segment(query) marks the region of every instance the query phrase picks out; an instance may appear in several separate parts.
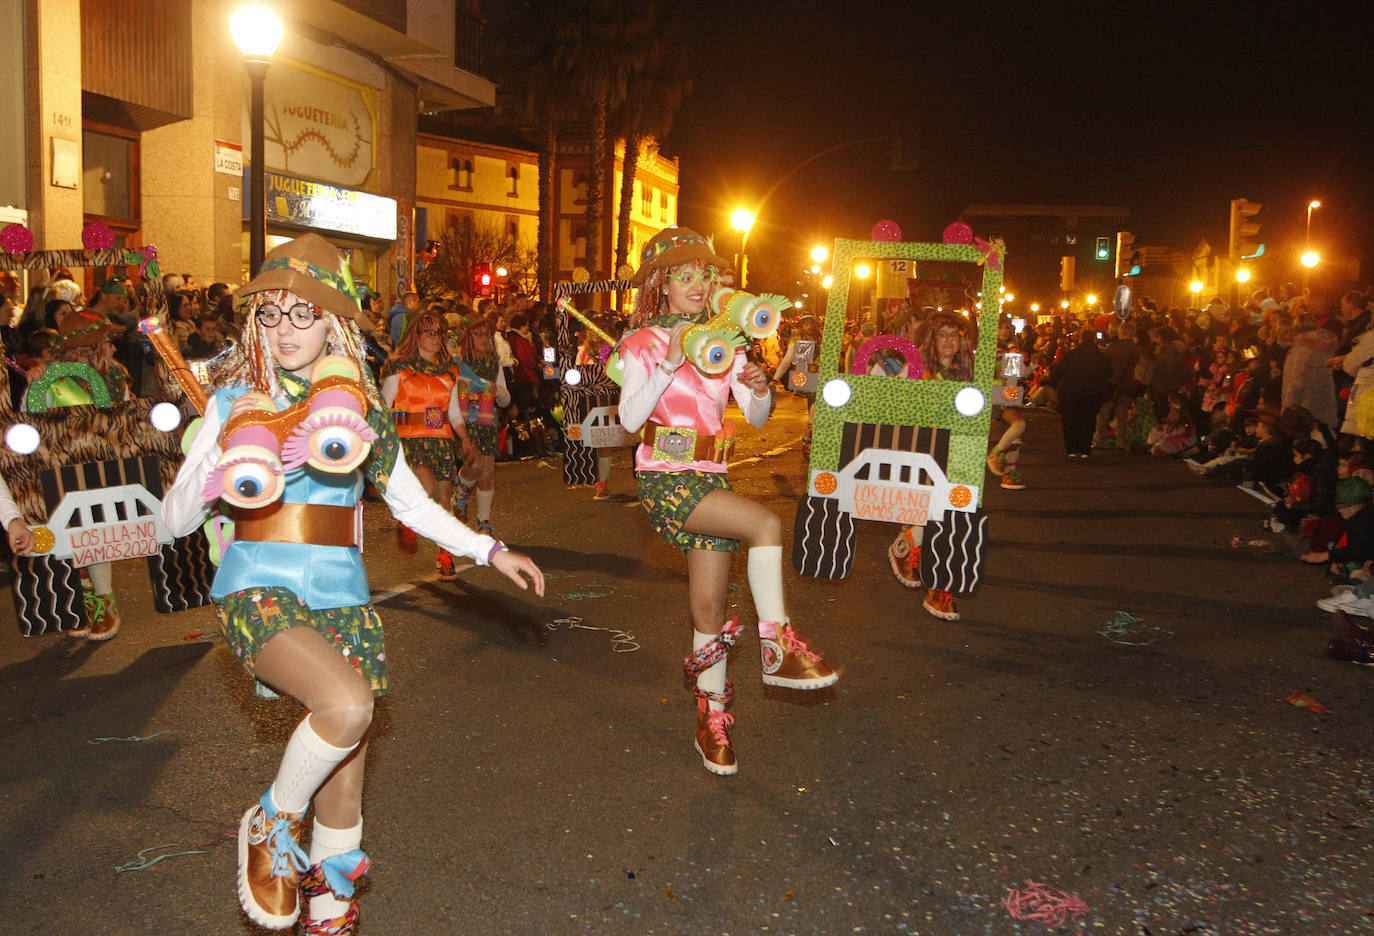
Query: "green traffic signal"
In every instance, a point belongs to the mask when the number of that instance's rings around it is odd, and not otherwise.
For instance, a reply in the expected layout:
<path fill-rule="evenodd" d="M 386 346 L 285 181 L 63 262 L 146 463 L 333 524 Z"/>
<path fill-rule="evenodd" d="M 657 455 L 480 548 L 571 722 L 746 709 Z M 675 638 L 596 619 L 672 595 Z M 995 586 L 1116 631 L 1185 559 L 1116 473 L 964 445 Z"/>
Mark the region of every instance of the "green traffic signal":
<path fill-rule="evenodd" d="M 1106 260 L 1110 259 L 1110 249 L 1109 238 L 1105 237 L 1097 237 L 1096 242 L 1095 255 L 1097 260 Z"/>

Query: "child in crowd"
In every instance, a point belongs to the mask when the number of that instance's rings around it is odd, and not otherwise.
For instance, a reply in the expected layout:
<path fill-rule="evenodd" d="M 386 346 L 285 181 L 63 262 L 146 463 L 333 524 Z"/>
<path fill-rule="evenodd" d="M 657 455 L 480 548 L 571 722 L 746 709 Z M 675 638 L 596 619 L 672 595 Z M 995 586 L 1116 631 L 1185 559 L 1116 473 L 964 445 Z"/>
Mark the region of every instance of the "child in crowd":
<path fill-rule="evenodd" d="M 1197 435 L 1186 405 L 1182 398 L 1176 394 L 1169 397 L 1170 408 L 1165 420 L 1151 429 L 1146 439 L 1150 454 L 1156 457 L 1173 457 L 1194 446 L 1197 441 Z"/>
<path fill-rule="evenodd" d="M 1370 506 L 1371 486 L 1361 478 L 1346 478 L 1337 482 L 1335 494 L 1336 510 L 1342 521 L 1341 534 L 1334 544 L 1324 549 L 1313 548 L 1300 557 L 1302 561 L 1317 565 L 1330 563 L 1330 572 L 1337 574 L 1346 574 L 1374 559 L 1374 509 Z"/>

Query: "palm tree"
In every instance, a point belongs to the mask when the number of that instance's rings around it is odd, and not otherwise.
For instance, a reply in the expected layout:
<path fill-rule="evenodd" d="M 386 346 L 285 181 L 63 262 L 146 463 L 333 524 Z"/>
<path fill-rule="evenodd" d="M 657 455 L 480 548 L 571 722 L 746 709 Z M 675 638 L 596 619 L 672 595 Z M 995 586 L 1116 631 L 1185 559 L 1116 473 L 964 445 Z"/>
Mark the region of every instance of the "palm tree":
<path fill-rule="evenodd" d="M 631 77 L 625 97 L 615 112 L 612 121 L 617 136 L 625 141 L 618 215 L 617 235 L 612 275 L 627 263 L 634 188 L 638 161 L 644 145 L 649 139 L 660 140 L 669 132 L 682 101 L 691 93 L 692 83 L 688 75 L 688 51 L 682 36 L 682 17 L 658 0 L 651 0 L 644 8 L 648 44 L 641 71 Z M 617 295 L 617 306 L 623 306 L 623 293 Z"/>
<path fill-rule="evenodd" d="M 608 147 L 607 130 L 609 115 L 623 101 L 633 75 L 643 68 L 646 46 L 646 24 L 643 6 L 616 0 L 583 0 L 564 8 L 570 15 L 561 32 L 554 68 L 567 76 L 567 88 L 589 108 L 589 165 L 586 202 L 586 263 L 594 278 L 600 273 L 600 254 L 603 219 L 602 194 Z"/>

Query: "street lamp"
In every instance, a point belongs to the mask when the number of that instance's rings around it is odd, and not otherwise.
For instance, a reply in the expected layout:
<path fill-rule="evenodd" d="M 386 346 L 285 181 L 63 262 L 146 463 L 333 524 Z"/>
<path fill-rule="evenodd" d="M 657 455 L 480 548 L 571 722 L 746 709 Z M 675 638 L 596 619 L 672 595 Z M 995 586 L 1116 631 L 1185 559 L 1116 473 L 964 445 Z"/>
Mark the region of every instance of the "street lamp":
<path fill-rule="evenodd" d="M 740 289 L 745 288 L 747 260 L 746 251 L 749 234 L 755 220 L 755 215 L 746 209 L 738 208 L 731 213 L 730 222 L 733 228 L 741 233 L 740 248 L 738 262 L 739 281 L 738 285 Z"/>
<path fill-rule="evenodd" d="M 1085 301 L 1088 306 L 1093 306 L 1098 302 L 1098 297 L 1094 294 L 1090 294 L 1085 297 Z"/>
<path fill-rule="evenodd" d="M 812 248 L 811 253 L 811 257 L 815 263 L 819 264 L 824 262 L 829 256 L 827 248 L 818 245 Z"/>
<path fill-rule="evenodd" d="M 1241 268 L 1236 271 L 1235 277 L 1238 283 L 1245 283 L 1249 281 L 1251 277 L 1251 272 L 1245 268 Z"/>
<path fill-rule="evenodd" d="M 1304 245 L 1306 250 L 1310 238 L 1310 231 L 1311 219 L 1313 210 L 1321 207 L 1322 203 L 1318 200 L 1311 200 L 1307 207 L 1307 214 L 1306 229 Z"/>
<path fill-rule="evenodd" d="M 1002 301 L 1008 303 L 1012 302 L 1015 298 L 1013 294 L 1007 293 L 1002 296 Z"/>
<path fill-rule="evenodd" d="M 829 290 L 833 284 L 833 276 L 827 274 L 822 278 L 821 284 L 823 289 Z"/>
<path fill-rule="evenodd" d="M 1316 266 L 1320 261 L 1319 255 L 1314 251 L 1309 250 L 1301 256 L 1301 263 L 1306 268 L 1311 268 Z"/>
<path fill-rule="evenodd" d="M 1189 283 L 1189 289 L 1193 296 L 1194 302 L 1194 308 L 1198 307 L 1199 296 L 1205 285 L 1200 281 L 1194 280 Z"/>
<path fill-rule="evenodd" d="M 268 7 L 255 4 L 239 8 L 230 19 L 230 31 L 235 43 L 241 51 L 250 80 L 250 234 L 249 278 L 257 275 L 264 259 L 266 228 L 264 101 L 264 84 L 271 57 L 282 37 L 282 22 Z"/>
<path fill-rule="evenodd" d="M 1041 307 L 1038 302 L 1031 303 L 1030 309 L 1032 313 L 1038 313 Z"/>
<path fill-rule="evenodd" d="M 1060 301 L 1060 305 L 1061 309 L 1066 310 L 1069 308 L 1070 304 L 1069 300 L 1065 299 Z"/>
<path fill-rule="evenodd" d="M 872 273 L 871 267 L 865 263 L 860 263 L 854 267 L 854 275 L 860 279 L 867 279 Z"/>
<path fill-rule="evenodd" d="M 810 273 L 814 275 L 818 275 L 820 273 L 821 267 L 819 263 L 813 263 L 810 269 Z"/>

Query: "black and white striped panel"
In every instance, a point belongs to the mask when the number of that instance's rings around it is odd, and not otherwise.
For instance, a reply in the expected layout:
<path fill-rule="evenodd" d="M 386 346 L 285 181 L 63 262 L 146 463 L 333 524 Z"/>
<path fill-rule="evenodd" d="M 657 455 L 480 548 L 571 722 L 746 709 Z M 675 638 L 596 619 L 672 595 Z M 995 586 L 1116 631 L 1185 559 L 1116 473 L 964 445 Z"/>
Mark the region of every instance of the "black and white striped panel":
<path fill-rule="evenodd" d="M 30 637 L 76 629 L 85 622 L 84 598 L 78 570 L 67 562 L 46 554 L 33 556 L 25 555 L 13 557 L 14 576 L 13 587 L 16 615 L 21 634 Z"/>
<path fill-rule="evenodd" d="M 987 515 L 982 511 L 971 513 L 948 510 L 942 523 L 926 523 L 920 560 L 920 578 L 926 587 L 958 594 L 972 592 L 979 584 L 987 531 Z"/>
<path fill-rule="evenodd" d="M 596 293 L 626 291 L 637 288 L 630 280 L 603 280 L 579 283 L 573 282 L 560 282 L 553 284 L 552 292 L 554 302 L 566 296 L 581 295 Z"/>
<path fill-rule="evenodd" d="M 943 471 L 947 470 L 950 439 L 950 430 L 925 427 L 883 425 L 845 422 L 843 429 L 839 466 L 841 470 L 861 453 L 869 448 L 927 454 L 931 455 Z"/>

